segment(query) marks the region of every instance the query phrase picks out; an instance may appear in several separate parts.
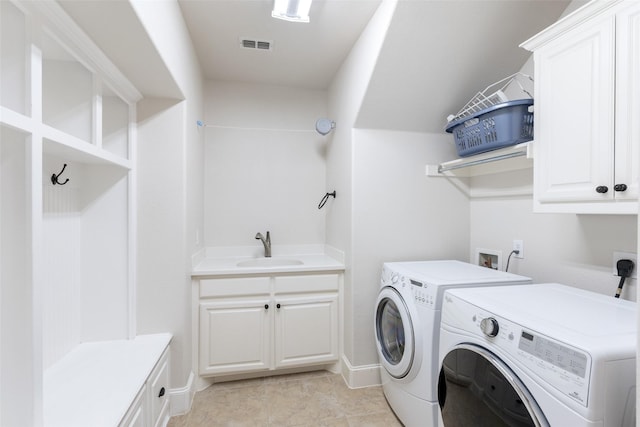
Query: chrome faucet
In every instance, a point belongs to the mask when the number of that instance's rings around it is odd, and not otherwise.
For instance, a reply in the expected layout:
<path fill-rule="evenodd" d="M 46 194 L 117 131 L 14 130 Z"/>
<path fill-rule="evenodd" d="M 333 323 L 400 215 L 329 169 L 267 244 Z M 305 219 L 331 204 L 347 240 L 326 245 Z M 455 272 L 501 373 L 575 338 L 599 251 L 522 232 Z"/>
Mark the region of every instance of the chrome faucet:
<path fill-rule="evenodd" d="M 261 240 L 264 247 L 265 255 L 265 257 L 271 257 L 271 246 L 270 233 L 268 230 L 266 233 L 266 238 L 259 232 L 256 234 L 255 239 L 257 239 Z"/>

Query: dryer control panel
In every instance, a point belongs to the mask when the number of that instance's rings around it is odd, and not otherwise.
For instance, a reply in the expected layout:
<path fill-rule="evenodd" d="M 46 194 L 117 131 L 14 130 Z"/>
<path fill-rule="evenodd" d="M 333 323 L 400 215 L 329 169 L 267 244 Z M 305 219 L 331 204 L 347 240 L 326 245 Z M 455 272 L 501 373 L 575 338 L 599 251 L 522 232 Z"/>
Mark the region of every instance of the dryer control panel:
<path fill-rule="evenodd" d="M 447 308 L 443 309 L 442 328 L 448 329 L 450 326 L 458 331 L 462 330 L 485 340 L 490 351 L 507 355 L 512 363 L 517 363 L 521 368 L 531 372 L 567 396 L 584 406 L 588 406 L 589 391 L 592 363 L 591 355 L 585 351 L 549 337 L 529 328 L 479 308 L 453 295 L 446 295 L 445 300 Z M 496 333 L 487 334 L 488 324 L 492 325 L 491 331 Z"/>
<path fill-rule="evenodd" d="M 581 350 L 541 334 L 537 333 L 532 330 L 505 319 L 499 318 L 498 322 L 504 333 L 498 333 L 496 345 L 511 354 L 513 358 L 550 384 L 583 406 L 588 406 L 588 401 L 591 359 L 589 354 Z"/>

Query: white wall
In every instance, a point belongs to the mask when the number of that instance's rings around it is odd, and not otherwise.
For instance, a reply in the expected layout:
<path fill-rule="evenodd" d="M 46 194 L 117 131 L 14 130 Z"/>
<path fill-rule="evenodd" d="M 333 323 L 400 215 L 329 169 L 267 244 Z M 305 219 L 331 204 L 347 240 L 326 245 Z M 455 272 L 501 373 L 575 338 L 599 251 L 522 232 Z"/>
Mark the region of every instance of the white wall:
<path fill-rule="evenodd" d="M 138 104 L 138 241 L 137 330 L 139 334 L 163 332 L 170 332 L 174 335 L 171 358 L 172 387 L 183 387 L 190 371 L 190 322 L 183 314 L 190 309 L 190 287 L 184 261 L 186 255 L 185 240 L 186 229 L 185 210 L 186 199 L 183 189 L 185 182 L 181 165 L 183 161 L 182 127 L 175 125 L 183 122 L 185 114 L 185 102 L 147 99 Z"/>
<path fill-rule="evenodd" d="M 195 239 L 203 230 L 203 138 L 194 124 L 203 116 L 203 87 L 199 64 L 178 4 L 176 0 L 161 0 L 155 1 L 133 0 L 132 5 L 152 41 L 184 96 L 184 100 L 152 99 L 144 100 L 138 107 L 138 249 L 137 330 L 138 334 L 164 332 L 173 333 L 171 360 L 171 387 L 175 389 L 187 385 L 192 369 L 191 309 L 191 288 L 190 283 L 191 257 L 203 244 Z"/>
<path fill-rule="evenodd" d="M 325 211 L 316 209 L 325 191 L 325 159 L 328 136 L 322 136 L 315 131 L 315 120 L 326 115 L 326 91 L 249 84 L 216 82 L 210 81 L 206 87 L 205 126 L 200 130 L 205 136 L 205 175 L 204 208 L 205 246 L 262 246 L 254 238 L 257 232 L 271 231 L 272 245 L 325 244 Z"/>
<path fill-rule="evenodd" d="M 42 397 L 40 384 L 42 371 L 38 367 L 38 363 L 42 361 L 35 349 L 41 350 L 40 344 L 31 339 L 38 329 L 34 314 L 29 308 L 33 305 L 34 293 L 30 271 L 31 255 L 33 246 L 30 241 L 31 215 L 29 208 L 29 185 L 23 177 L 29 172 L 27 147 L 31 141 L 25 135 L 3 126 L 0 129 L 0 371 L 0 425 L 18 425 L 38 419 L 38 404 Z"/>
<path fill-rule="evenodd" d="M 327 208 L 327 244 L 344 252 L 346 268 L 344 278 L 343 304 L 344 308 L 343 324 L 344 342 L 343 355 L 350 361 L 354 360 L 356 349 L 354 339 L 356 331 L 355 324 L 354 299 L 355 295 L 352 275 L 353 255 L 352 240 L 353 202 L 352 197 L 353 127 L 355 122 L 380 50 L 397 3 L 395 0 L 383 1 L 338 71 L 331 84 L 328 94 L 328 113 L 337 123 L 328 145 L 327 158 L 327 188 L 337 191 L 337 197 Z"/>
<path fill-rule="evenodd" d="M 353 185 L 353 303 L 352 312 L 354 328 L 352 339 L 353 351 L 352 365 L 360 366 L 378 363 L 373 326 L 375 303 L 379 289 L 382 262 L 434 259 L 453 259 L 466 260 L 468 256 L 469 216 L 469 203 L 467 197 L 446 179 L 426 177 L 425 164 L 436 164 L 453 157 L 455 150 L 450 135 L 370 130 L 354 130 Z"/>
<path fill-rule="evenodd" d="M 470 250 L 472 254 L 479 247 L 503 251 L 505 265 L 514 239 L 521 239 L 524 243 L 524 259 L 511 258 L 509 271 L 531 277 L 536 283 L 557 282 L 613 296 L 620 280 L 612 274 L 613 251 L 636 252 L 637 234 L 637 217 L 633 215 L 589 215 L 533 213 L 531 196 L 512 198 L 477 199 L 471 201 L 471 229 Z M 637 284 L 635 279 L 625 281 L 622 295 L 624 299 L 636 300 Z M 508 177 L 496 177 L 496 179 L 508 179 Z"/>
<path fill-rule="evenodd" d="M 468 255 L 468 202 L 465 196 L 446 180 L 428 179 L 425 175 L 425 164 L 442 162 L 454 156 L 454 148 L 448 135 L 438 135 L 353 128 L 356 119 L 389 24 L 395 10 L 396 2 L 386 0 L 379 8 L 334 79 L 329 91 L 329 112 L 336 120 L 337 126 L 329 146 L 327 169 L 328 188 L 337 190 L 338 196 L 327 212 L 327 243 L 346 252 L 346 264 L 344 302 L 344 354 L 349 364 L 356 367 L 378 364 L 373 331 L 373 312 L 378 291 L 381 266 L 384 261 L 442 258 L 466 259 Z"/>

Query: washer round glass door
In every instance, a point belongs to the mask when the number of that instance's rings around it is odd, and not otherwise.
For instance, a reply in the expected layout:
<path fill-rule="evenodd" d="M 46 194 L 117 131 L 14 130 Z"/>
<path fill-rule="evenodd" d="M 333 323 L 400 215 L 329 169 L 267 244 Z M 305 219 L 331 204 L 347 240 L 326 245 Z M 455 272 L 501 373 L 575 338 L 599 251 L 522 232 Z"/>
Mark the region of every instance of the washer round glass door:
<path fill-rule="evenodd" d="M 404 378 L 410 370 L 414 359 L 415 341 L 413 327 L 408 309 L 401 295 L 394 289 L 390 287 L 381 288 L 376 304 L 375 324 L 376 340 L 381 363 L 390 375 L 396 378 Z"/>
<path fill-rule="evenodd" d="M 481 347 L 468 344 L 461 344 L 448 353 L 442 363 L 438 385 L 438 398 L 444 427 L 460 427 L 464 426 L 485 427 L 550 427 L 544 415 L 526 387 L 513 371 L 492 353 Z"/>

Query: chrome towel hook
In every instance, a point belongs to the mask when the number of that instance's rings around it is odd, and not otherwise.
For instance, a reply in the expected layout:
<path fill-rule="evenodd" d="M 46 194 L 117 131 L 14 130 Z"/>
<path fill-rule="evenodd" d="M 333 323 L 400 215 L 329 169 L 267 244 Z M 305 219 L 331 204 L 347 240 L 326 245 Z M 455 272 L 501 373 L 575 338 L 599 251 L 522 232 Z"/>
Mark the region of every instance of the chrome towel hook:
<path fill-rule="evenodd" d="M 69 181 L 68 177 L 64 182 L 61 182 L 58 180 L 60 176 L 64 171 L 67 165 L 68 164 L 64 164 L 62 170 L 57 174 L 52 174 L 51 179 L 52 184 L 55 185 L 65 185 Z"/>
<path fill-rule="evenodd" d="M 318 209 L 321 209 L 325 205 L 327 201 L 330 196 L 334 198 L 336 197 L 336 192 L 334 189 L 334 191 L 330 193 L 328 191 L 321 200 L 318 206 Z"/>

